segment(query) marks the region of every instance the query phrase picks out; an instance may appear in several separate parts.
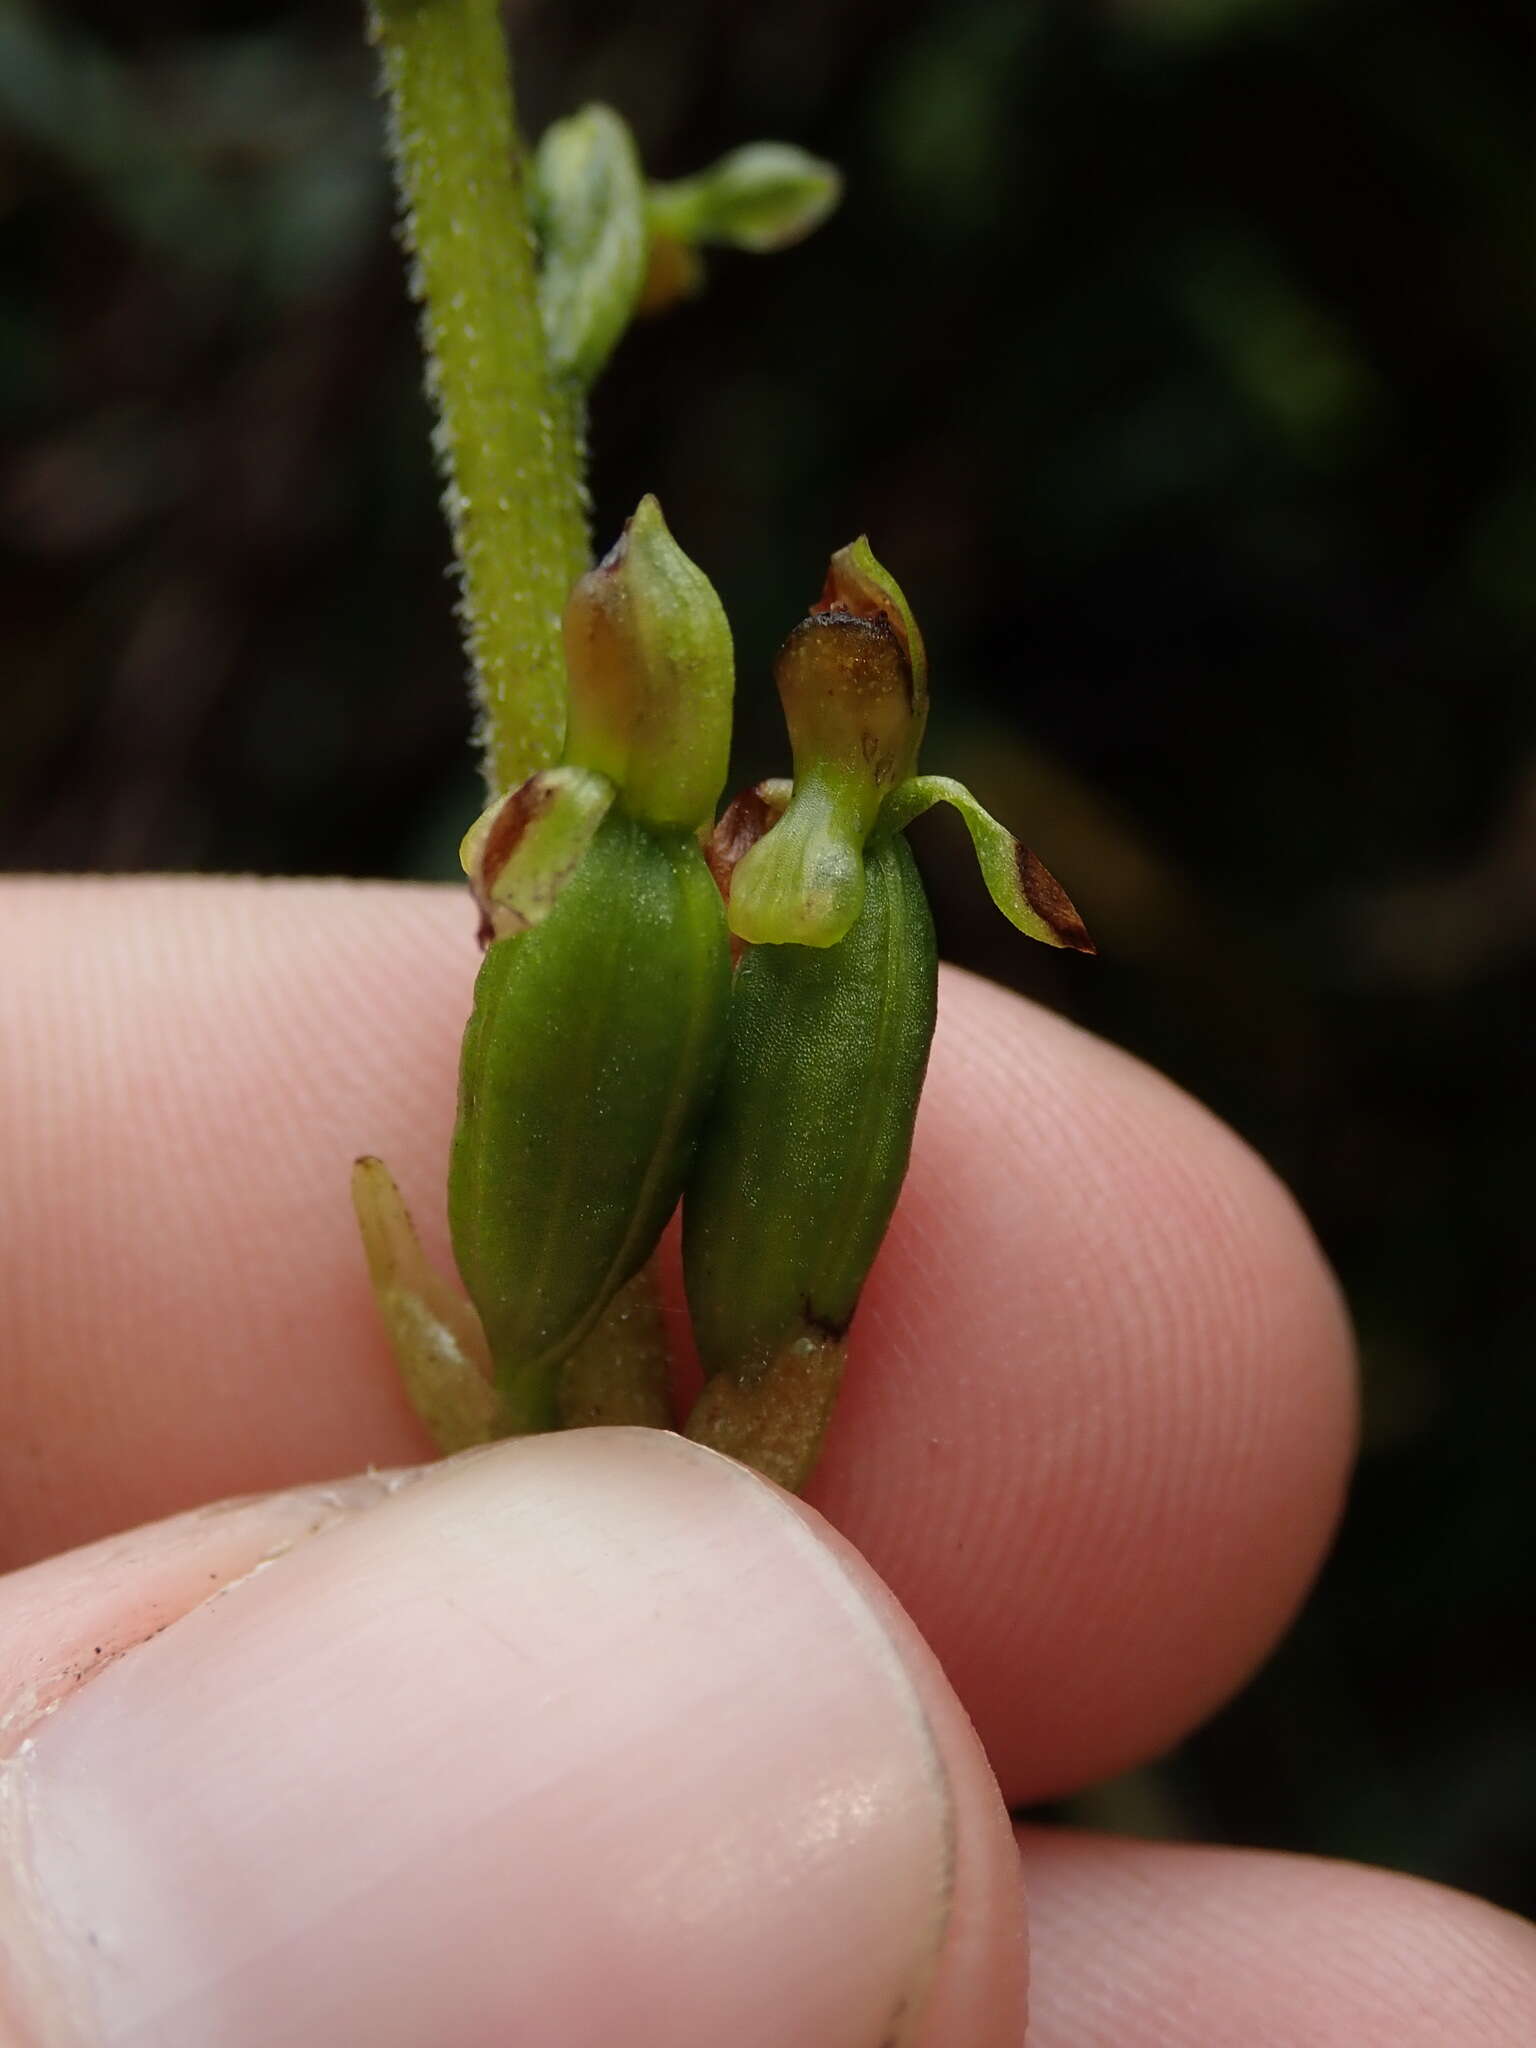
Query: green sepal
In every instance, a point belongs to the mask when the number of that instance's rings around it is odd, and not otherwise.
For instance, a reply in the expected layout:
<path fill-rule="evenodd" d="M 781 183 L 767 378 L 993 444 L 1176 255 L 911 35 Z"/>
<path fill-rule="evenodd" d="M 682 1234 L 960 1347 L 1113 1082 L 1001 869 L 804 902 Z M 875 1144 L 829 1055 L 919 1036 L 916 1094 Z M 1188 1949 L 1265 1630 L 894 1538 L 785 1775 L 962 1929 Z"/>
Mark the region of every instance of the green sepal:
<path fill-rule="evenodd" d="M 739 147 L 696 175 L 674 182 L 652 184 L 646 199 L 652 233 L 687 245 L 722 244 L 757 253 L 777 251 L 807 236 L 829 216 L 841 198 L 842 180 L 836 167 L 790 144 L 762 142 Z"/>
<path fill-rule="evenodd" d="M 813 615 L 837 610 L 868 620 L 881 620 L 893 630 L 906 656 L 910 672 L 909 691 L 909 719 L 905 735 L 905 759 L 897 779 L 914 773 L 928 714 L 928 665 L 923 637 L 901 587 L 874 555 L 867 536 L 862 534 L 831 557 L 822 595 L 812 610 Z"/>
<path fill-rule="evenodd" d="M 572 764 L 542 770 L 487 807 L 460 843 L 460 860 L 482 914 L 482 936 L 486 943 L 526 931 L 542 923 L 577 870 L 616 795 L 614 785 L 603 775 Z"/>
<path fill-rule="evenodd" d="M 542 136 L 533 160 L 534 211 L 542 255 L 538 292 L 550 372 L 588 387 L 594 381 L 634 315 L 646 274 L 648 236 L 644 179 L 631 132 L 621 117 L 606 105 L 593 104 L 552 125 Z"/>
<path fill-rule="evenodd" d="M 986 887 L 996 907 L 1021 932 L 1047 945 L 1092 954 L 1096 950 L 1082 919 L 1062 887 L 1029 849 L 985 810 L 963 784 L 943 776 L 920 776 L 907 779 L 887 798 L 874 832 L 877 841 L 898 833 L 935 804 L 948 803 L 958 811 L 966 824 Z"/>

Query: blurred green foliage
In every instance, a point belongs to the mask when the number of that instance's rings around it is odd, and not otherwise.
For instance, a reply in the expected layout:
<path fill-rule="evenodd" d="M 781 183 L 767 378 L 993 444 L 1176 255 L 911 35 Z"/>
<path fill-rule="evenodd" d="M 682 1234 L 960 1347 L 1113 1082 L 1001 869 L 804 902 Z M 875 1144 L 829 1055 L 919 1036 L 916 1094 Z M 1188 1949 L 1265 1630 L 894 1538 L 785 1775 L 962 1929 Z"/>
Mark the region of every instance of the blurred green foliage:
<path fill-rule="evenodd" d="M 656 176 L 679 176 L 750 135 L 788 136 L 844 166 L 849 195 L 831 227 L 771 268 L 721 257 L 706 300 L 627 340 L 597 400 L 595 494 L 601 535 L 649 488 L 727 599 L 744 676 L 740 777 L 784 768 L 767 660 L 839 543 L 866 527 L 917 603 L 936 665 L 933 758 L 1022 828 L 1081 903 L 1104 953 L 1091 971 L 1010 942 L 941 824 L 922 838 L 946 952 L 1073 1012 L 1164 1066 L 1243 1129 L 1292 1183 L 1342 1273 L 1363 1335 L 1367 1451 L 1343 1539 L 1307 1616 L 1257 1685 L 1113 1810 L 1157 1826 L 1384 1860 L 1535 1907 L 1530 1456 L 1536 1425 L 1535 1103 L 1529 1049 L 1536 909 L 1536 753 L 1529 669 L 1536 636 L 1531 14 L 1512 0 L 1038 0 L 643 7 L 524 7 L 514 22 L 531 127 L 593 95 L 624 107 Z M 444 873 L 476 794 L 419 380 L 359 27 L 349 6 L 55 6 L 0 0 L 0 601 L 4 622 L 0 856 L 8 866 Z"/>

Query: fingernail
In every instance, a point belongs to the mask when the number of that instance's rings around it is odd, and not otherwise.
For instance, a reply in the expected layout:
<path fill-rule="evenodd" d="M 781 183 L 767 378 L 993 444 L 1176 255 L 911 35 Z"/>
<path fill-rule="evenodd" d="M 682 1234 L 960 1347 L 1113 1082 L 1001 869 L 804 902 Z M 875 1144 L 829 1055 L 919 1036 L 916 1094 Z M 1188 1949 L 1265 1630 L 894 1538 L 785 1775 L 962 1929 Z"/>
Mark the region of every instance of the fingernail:
<path fill-rule="evenodd" d="M 326 1529 L 132 1652 L 62 1704 L 0 1773 L 0 1828 L 14 1872 L 22 2039 L 200 2048 L 365 2041 L 373 2048 L 486 2043 L 768 2044 L 898 2041 L 920 2006 L 944 1934 L 952 1860 L 950 1787 L 918 1695 L 881 1613 L 783 1497 L 736 1466 L 662 1433 L 597 1430 L 526 1440 L 443 1466 L 366 1514 Z"/>

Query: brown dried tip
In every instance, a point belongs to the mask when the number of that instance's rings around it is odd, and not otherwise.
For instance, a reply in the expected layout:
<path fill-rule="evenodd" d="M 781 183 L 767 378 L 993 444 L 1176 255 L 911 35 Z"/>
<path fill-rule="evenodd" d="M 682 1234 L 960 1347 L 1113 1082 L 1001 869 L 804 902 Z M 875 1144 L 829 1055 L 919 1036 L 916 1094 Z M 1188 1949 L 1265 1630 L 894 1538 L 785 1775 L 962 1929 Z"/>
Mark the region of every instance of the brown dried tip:
<path fill-rule="evenodd" d="M 922 637 L 900 587 L 874 556 L 866 536 L 862 536 L 832 555 L 820 597 L 811 607 L 811 614 L 841 613 L 867 621 L 881 621 L 893 631 L 912 668 L 914 705 L 926 714 L 927 686 L 926 653 Z"/>
<path fill-rule="evenodd" d="M 1014 861 L 1020 895 L 1051 932 L 1059 947 L 1095 956 L 1097 949 L 1081 917 L 1062 886 L 1033 852 L 1020 842 L 1015 841 Z"/>

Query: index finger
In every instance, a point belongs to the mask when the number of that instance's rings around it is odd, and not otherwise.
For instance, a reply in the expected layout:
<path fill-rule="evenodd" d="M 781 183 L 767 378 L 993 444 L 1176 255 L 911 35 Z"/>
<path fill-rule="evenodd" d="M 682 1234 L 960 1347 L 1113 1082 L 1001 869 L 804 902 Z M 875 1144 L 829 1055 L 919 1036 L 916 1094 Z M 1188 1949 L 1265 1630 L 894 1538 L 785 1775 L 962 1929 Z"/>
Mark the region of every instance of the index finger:
<path fill-rule="evenodd" d="M 1242 1679 L 1299 1599 L 1336 1511 L 1352 1430 L 1348 1338 L 1335 1290 L 1288 1196 L 1227 1130 L 1143 1066 L 1043 1012 L 964 976 L 949 975 L 909 1185 L 858 1322 L 847 1388 L 811 1498 L 872 1560 L 939 1651 L 1012 1797 L 1043 1796 L 1166 1744 Z M 12 1563 L 207 1499 L 423 1456 L 372 1308 L 345 1193 L 350 1159 L 374 1150 L 393 1164 L 433 1252 L 448 1260 L 440 1209 L 457 1056 L 476 958 L 463 899 L 443 890 L 346 884 L 84 881 L 11 885 L 0 899 L 14 1023 L 0 1051 L 0 1209 L 7 1218 L 0 1328 L 9 1418 L 0 1445 L 0 1556 Z"/>

